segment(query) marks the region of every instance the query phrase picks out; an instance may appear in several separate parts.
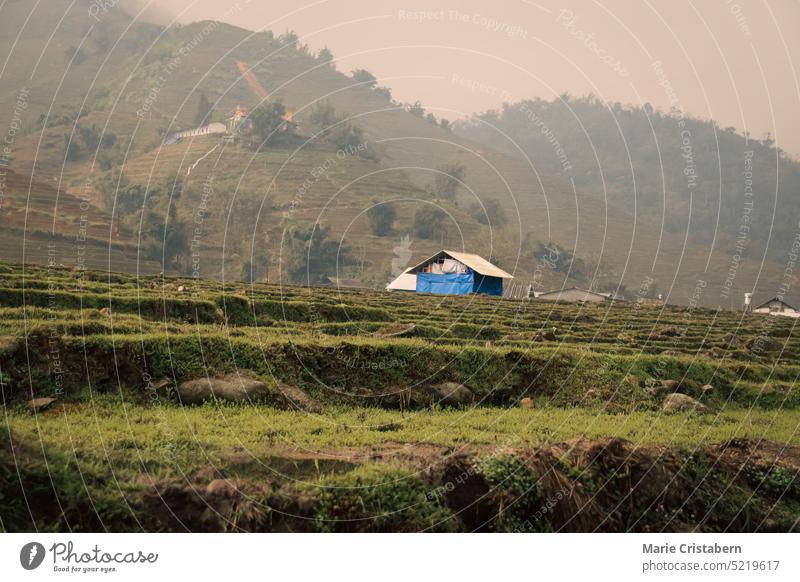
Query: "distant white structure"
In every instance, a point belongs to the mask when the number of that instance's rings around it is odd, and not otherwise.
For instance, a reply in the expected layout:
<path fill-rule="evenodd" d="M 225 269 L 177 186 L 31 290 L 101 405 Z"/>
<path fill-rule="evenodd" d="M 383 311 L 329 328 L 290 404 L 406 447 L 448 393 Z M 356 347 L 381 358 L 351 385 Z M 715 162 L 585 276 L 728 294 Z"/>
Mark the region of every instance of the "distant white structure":
<path fill-rule="evenodd" d="M 752 298 L 753 294 L 749 292 L 745 293 L 744 294 L 744 304 L 743 311 L 746 312 L 750 312 L 751 310 Z"/>
<path fill-rule="evenodd" d="M 165 144 L 174 144 L 180 142 L 183 138 L 213 135 L 221 135 L 227 133 L 227 128 L 225 124 L 218 122 L 214 122 L 207 125 L 179 132 L 171 134 L 164 141 Z"/>
<path fill-rule="evenodd" d="M 409 272 L 412 269 L 407 269 L 385 287 L 387 291 L 407 291 L 416 292 L 417 278 L 416 274 Z"/>
<path fill-rule="evenodd" d="M 542 293 L 536 294 L 536 300 L 549 301 L 578 302 L 594 302 L 617 301 L 622 301 L 622 299 L 617 297 L 610 293 L 600 293 L 575 287 L 571 287 Z"/>
<path fill-rule="evenodd" d="M 794 307 L 777 297 L 775 297 L 757 306 L 753 309 L 753 313 L 765 314 L 788 317 L 796 318 L 800 317 L 800 312 Z"/>

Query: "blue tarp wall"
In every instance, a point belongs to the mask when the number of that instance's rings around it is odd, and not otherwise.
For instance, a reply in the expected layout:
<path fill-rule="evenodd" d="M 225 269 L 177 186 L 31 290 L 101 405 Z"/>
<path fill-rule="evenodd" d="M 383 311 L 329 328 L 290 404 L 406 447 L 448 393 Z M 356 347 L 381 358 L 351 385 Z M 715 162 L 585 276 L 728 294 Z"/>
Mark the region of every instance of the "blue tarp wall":
<path fill-rule="evenodd" d="M 447 274 L 417 273 L 416 292 L 440 294 L 460 294 L 479 293 L 502 296 L 503 283 L 501 278 L 480 275 L 470 270 L 466 273 Z"/>
<path fill-rule="evenodd" d="M 467 273 L 445 274 L 419 273 L 417 275 L 416 291 L 421 292 L 439 294 L 468 294 L 473 291 L 474 279 L 472 271 Z"/>
<path fill-rule="evenodd" d="M 475 272 L 473 290 L 476 293 L 480 293 L 497 296 L 502 296 L 503 292 L 503 282 L 502 278 L 482 275 Z"/>

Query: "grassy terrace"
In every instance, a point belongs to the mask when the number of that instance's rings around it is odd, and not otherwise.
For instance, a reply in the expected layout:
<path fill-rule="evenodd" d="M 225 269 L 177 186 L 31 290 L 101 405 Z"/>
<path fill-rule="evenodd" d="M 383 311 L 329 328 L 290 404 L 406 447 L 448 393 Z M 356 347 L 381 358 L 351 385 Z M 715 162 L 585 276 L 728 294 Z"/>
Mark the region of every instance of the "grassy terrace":
<path fill-rule="evenodd" d="M 0 514 L 3 528 L 146 530 L 458 531 L 791 530 L 800 514 L 800 397 L 797 386 L 800 352 L 793 319 L 634 304 L 582 305 L 509 301 L 483 297 L 441 297 L 151 278 L 0 265 L 0 369 L 7 427 L 0 442 Z M 245 370 L 266 384 L 270 395 L 260 403 L 181 406 L 173 392 L 180 382 Z M 661 385 L 670 380 L 673 389 L 712 407 L 713 413 L 663 412 Z M 475 398 L 470 405 L 448 406 L 426 397 L 436 382 L 460 382 Z M 279 396 L 284 385 L 299 390 L 315 405 L 306 411 L 284 409 Z M 59 401 L 42 413 L 30 414 L 25 400 L 56 395 Z M 540 508 L 556 497 L 555 508 L 542 518 Z M 414 329 L 401 336 L 387 337 L 413 322 Z"/>

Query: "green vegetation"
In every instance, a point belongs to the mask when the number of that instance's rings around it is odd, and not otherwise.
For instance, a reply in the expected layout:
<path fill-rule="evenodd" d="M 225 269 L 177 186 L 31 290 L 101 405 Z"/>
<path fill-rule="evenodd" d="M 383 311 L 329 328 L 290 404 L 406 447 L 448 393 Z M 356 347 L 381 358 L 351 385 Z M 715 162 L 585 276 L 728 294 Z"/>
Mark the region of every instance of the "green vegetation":
<path fill-rule="evenodd" d="M 373 204 L 367 212 L 368 219 L 371 232 L 377 236 L 386 236 L 392 232 L 394 223 L 397 217 L 397 213 L 394 206 L 390 203 L 381 203 L 373 200 Z"/>
<path fill-rule="evenodd" d="M 289 132 L 288 126 L 285 120 L 286 110 L 285 106 L 279 101 L 264 103 L 253 109 L 250 113 L 249 118 L 253 128 L 253 133 L 259 140 L 260 146 L 277 144 L 287 136 L 285 134 Z"/>
<path fill-rule="evenodd" d="M 341 155 L 350 156 L 355 155 L 374 161 L 379 159 L 374 147 L 369 147 L 367 136 L 361 127 L 349 120 L 349 115 L 340 115 L 329 101 L 319 102 L 309 114 L 309 120 L 315 131 L 315 137 L 337 149 Z"/>
<path fill-rule="evenodd" d="M 460 164 L 448 164 L 438 169 L 433 182 L 429 187 L 430 192 L 438 198 L 446 200 L 455 200 L 459 191 L 463 184 L 466 172 L 466 168 Z"/>
<path fill-rule="evenodd" d="M 436 239 L 440 233 L 441 229 L 447 218 L 445 212 L 434 206 L 425 205 L 418 208 L 415 213 L 413 224 L 413 234 L 417 237 L 431 239 Z"/>
<path fill-rule="evenodd" d="M 0 496 L 3 528 L 9 531 L 43 530 L 193 531 L 684 531 L 787 531 L 794 527 L 800 505 L 798 427 L 800 423 L 800 396 L 795 385 L 800 359 L 790 320 L 729 313 L 627 304 L 592 305 L 542 304 L 485 297 L 436 297 L 182 279 L 151 278 L 40 267 L 0 267 L 0 373 L 7 413 L 0 449 Z M 182 381 L 223 375 L 243 370 L 265 383 L 265 397 L 242 405 L 217 399 L 200 406 L 181 406 L 176 395 Z M 715 410 L 710 414 L 662 411 L 660 385 L 674 380 L 672 389 L 693 397 Z M 432 396 L 433 383 L 458 382 L 475 398 L 471 403 L 445 405 Z M 26 409 L 27 398 L 57 396 L 58 402 L 34 416 Z M 783 349 L 750 349 L 758 337 L 772 337 Z M 18 475 L 23 482 L 34 513 L 21 504 Z M 303 403 L 304 411 L 286 405 L 287 389 Z M 417 325 L 405 335 L 391 335 L 411 322 Z"/>
<path fill-rule="evenodd" d="M 757 137 L 738 134 L 733 127 L 721 128 L 713 121 L 697 119 L 680 112 L 662 112 L 649 105 L 629 106 L 618 103 L 609 104 L 593 95 L 579 98 L 564 95 L 550 102 L 538 98 L 505 105 L 500 111 L 489 111 L 470 121 L 457 124 L 457 133 L 514 155 L 520 155 L 519 148 L 540 167 L 573 179 L 576 187 L 620 208 L 635 208 L 638 214 L 660 224 L 663 218 L 666 229 L 684 233 L 691 215 L 691 232 L 697 241 L 703 243 L 722 238 L 722 248 L 733 250 L 747 200 L 744 196 L 743 171 L 750 166 L 763 191 L 796 191 L 800 182 L 800 163 L 776 147 L 771 135 Z M 756 204 L 748 217 L 749 233 L 746 256 L 761 258 L 770 239 L 768 256 L 783 256 L 796 232 L 797 198 L 779 195 L 775 204 Z M 690 207 L 690 199 L 703 201 Z"/>

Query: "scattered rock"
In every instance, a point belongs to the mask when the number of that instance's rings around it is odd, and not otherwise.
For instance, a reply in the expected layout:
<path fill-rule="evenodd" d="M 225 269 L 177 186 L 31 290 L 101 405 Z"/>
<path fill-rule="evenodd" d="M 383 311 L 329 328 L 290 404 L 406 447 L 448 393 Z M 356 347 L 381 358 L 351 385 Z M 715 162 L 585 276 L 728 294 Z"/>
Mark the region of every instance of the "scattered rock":
<path fill-rule="evenodd" d="M 168 395 L 171 387 L 173 383 L 171 379 L 165 378 L 147 386 L 147 390 L 159 396 L 163 397 Z"/>
<path fill-rule="evenodd" d="M 716 359 L 724 359 L 732 357 L 730 353 L 724 349 L 717 346 L 709 348 L 708 353 L 709 357 Z"/>
<path fill-rule="evenodd" d="M 637 377 L 631 374 L 627 374 L 623 379 L 623 382 L 627 384 L 633 388 L 638 388 L 639 386 L 639 381 Z"/>
<path fill-rule="evenodd" d="M 45 410 L 51 406 L 58 399 L 50 397 L 42 397 L 33 399 L 27 402 L 27 405 L 30 412 L 36 414 Z"/>
<path fill-rule="evenodd" d="M 187 381 L 180 384 L 177 389 L 178 396 L 182 404 L 198 404 L 215 398 L 235 402 L 260 400 L 266 398 L 269 393 L 266 385 L 251 373 L 246 371 L 242 371 L 217 378 L 205 378 Z"/>
<path fill-rule="evenodd" d="M 431 386 L 430 388 L 435 394 L 439 403 L 448 406 L 458 406 L 472 403 L 474 400 L 474 394 L 468 388 L 461 384 L 453 382 L 446 382 L 441 384 Z"/>
<path fill-rule="evenodd" d="M 677 392 L 680 387 L 680 382 L 676 380 L 662 380 L 657 384 L 646 391 L 653 396 L 662 396 L 668 394 Z"/>
<path fill-rule="evenodd" d="M 15 337 L 11 336 L 0 336 L 0 353 L 5 352 L 9 352 L 16 348 L 17 342 Z"/>
<path fill-rule="evenodd" d="M 100 314 L 104 316 L 110 316 L 111 314 L 111 308 L 107 307 L 103 307 L 105 308 L 100 309 Z"/>
<path fill-rule="evenodd" d="M 675 393 L 667 395 L 662 404 L 662 410 L 672 412 L 694 412 L 704 414 L 715 413 L 713 409 L 703 404 L 691 397 L 684 394 Z"/>
<path fill-rule="evenodd" d="M 247 490 L 249 485 L 246 482 L 235 479 L 223 479 L 219 478 L 211 481 L 206 487 L 206 494 L 210 496 L 233 498 L 240 494 L 240 492 Z"/>
<path fill-rule="evenodd" d="M 754 353 L 770 352 L 779 350 L 783 347 L 781 343 L 766 335 L 760 335 L 748 341 L 746 345 L 749 350 Z"/>
<path fill-rule="evenodd" d="M 537 339 L 540 339 L 548 341 L 557 341 L 556 330 L 558 329 L 554 327 L 550 329 L 542 331 L 537 334 Z"/>
<path fill-rule="evenodd" d="M 734 333 L 730 332 L 723 336 L 722 340 L 726 346 L 728 346 L 732 348 L 736 348 L 742 345 L 741 341 Z"/>
<path fill-rule="evenodd" d="M 677 337 L 682 335 L 681 329 L 676 326 L 667 326 L 660 330 L 658 335 L 661 337 Z"/>
<path fill-rule="evenodd" d="M 529 397 L 526 397 L 521 399 L 519 403 L 521 408 L 528 409 L 533 409 L 534 407 L 534 403 L 533 399 Z"/>
<path fill-rule="evenodd" d="M 279 382 L 277 385 L 277 392 L 276 399 L 282 408 L 288 410 L 300 410 L 317 413 L 322 410 L 320 405 L 310 397 L 300 388 Z"/>
<path fill-rule="evenodd" d="M 181 285 L 177 287 L 177 291 L 180 292 L 185 292 L 187 289 L 187 287 L 183 285 Z"/>
<path fill-rule="evenodd" d="M 705 395 L 712 393 L 714 390 L 714 386 L 710 384 L 705 384 L 701 389 L 702 394 Z"/>

